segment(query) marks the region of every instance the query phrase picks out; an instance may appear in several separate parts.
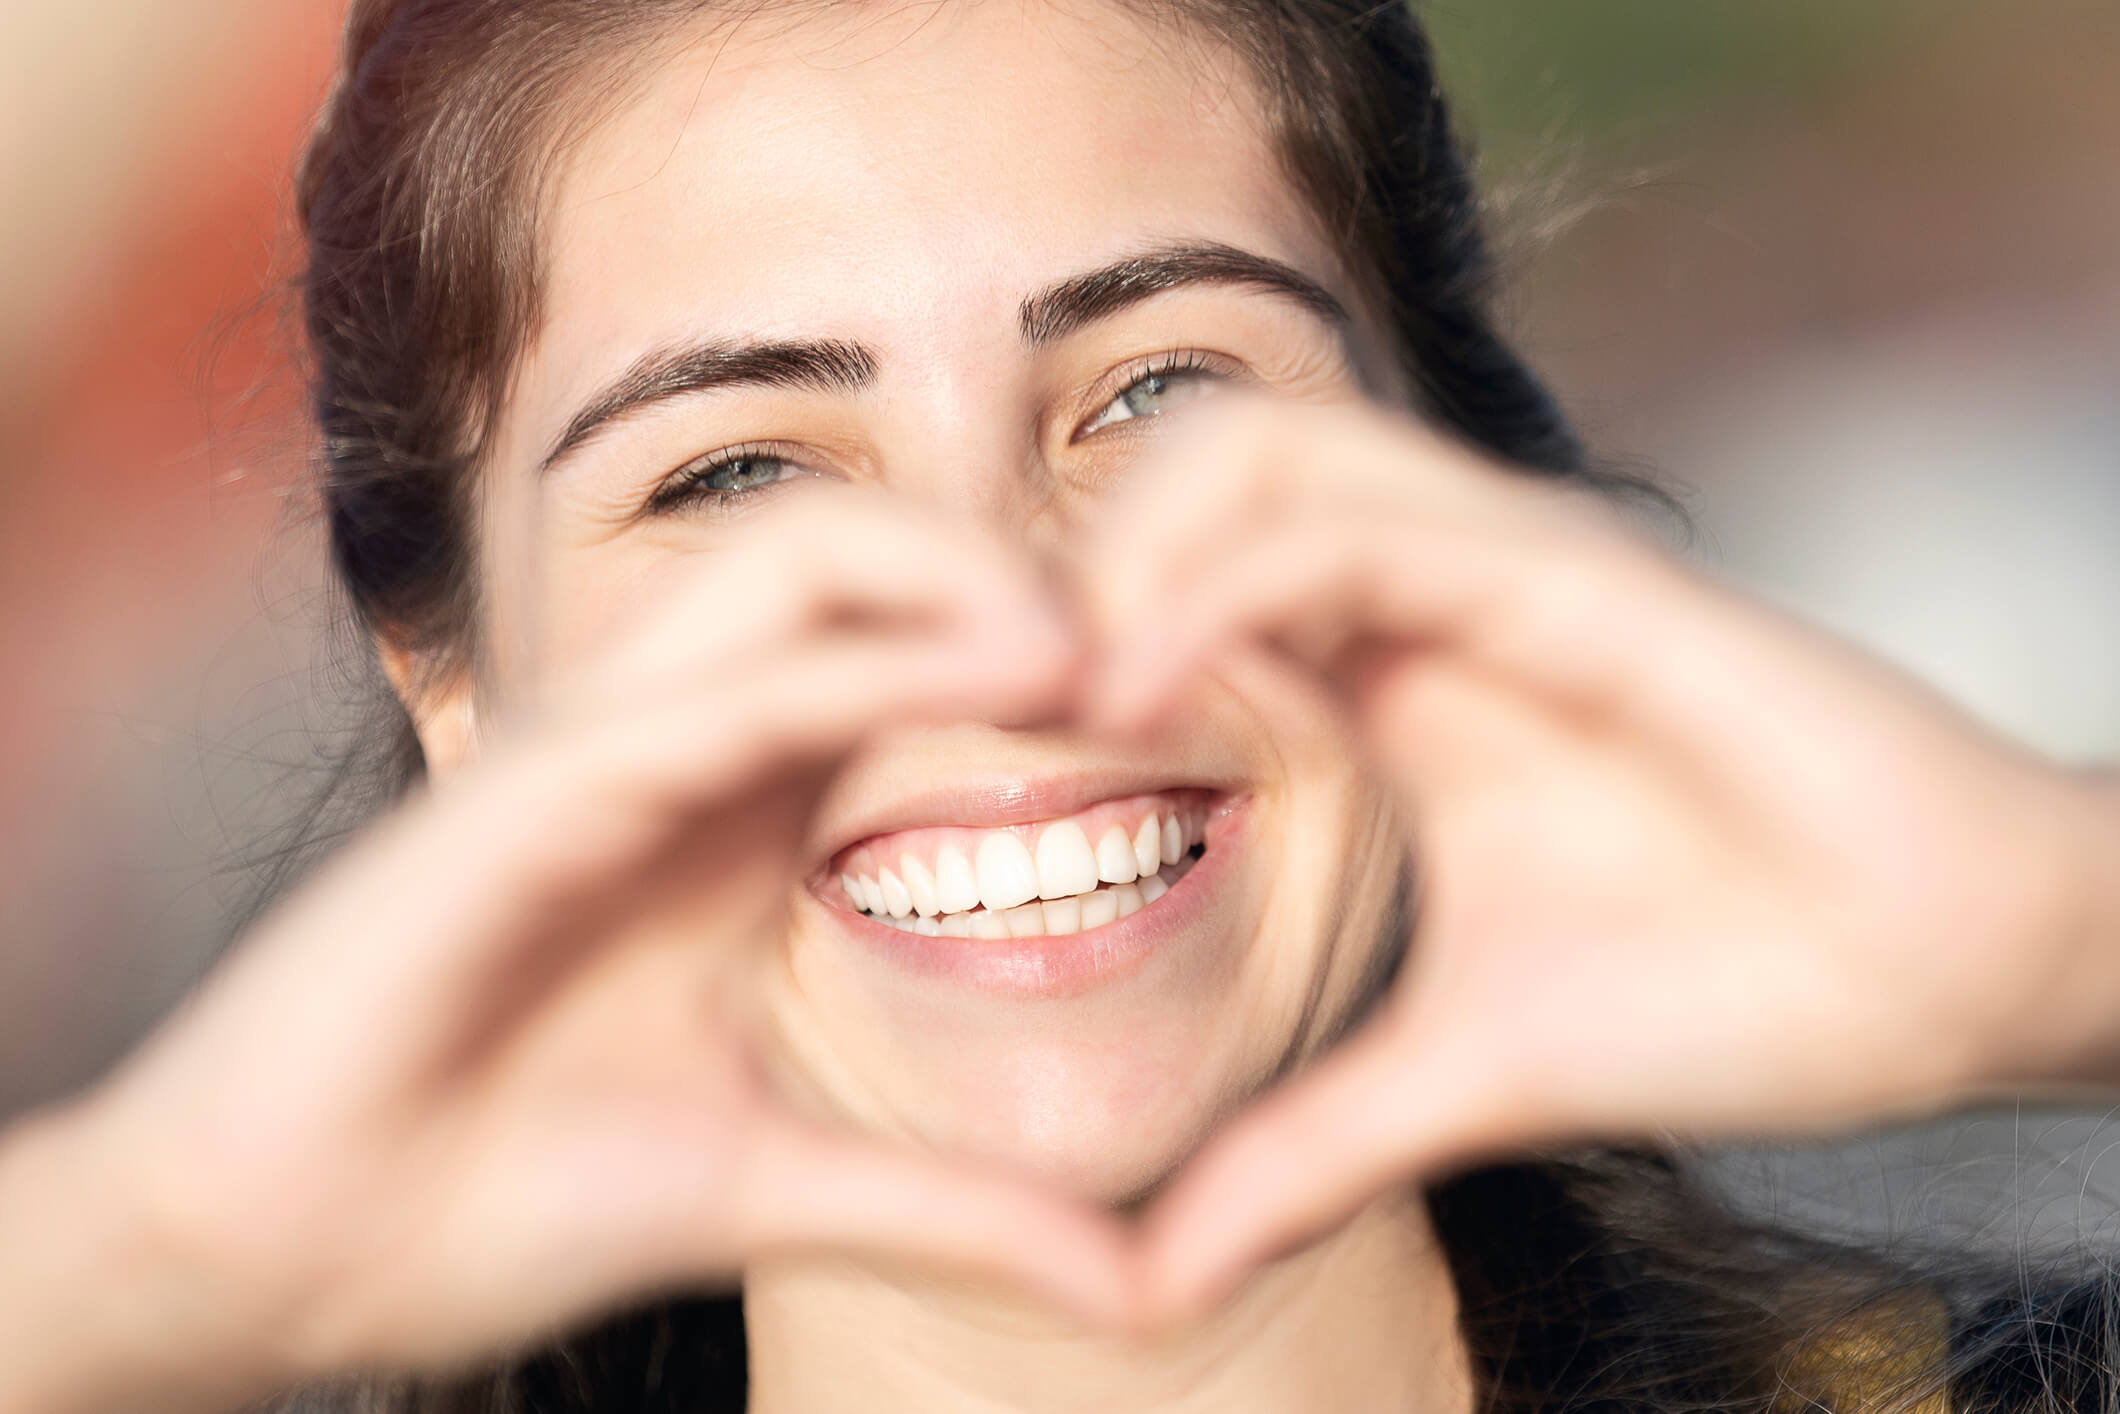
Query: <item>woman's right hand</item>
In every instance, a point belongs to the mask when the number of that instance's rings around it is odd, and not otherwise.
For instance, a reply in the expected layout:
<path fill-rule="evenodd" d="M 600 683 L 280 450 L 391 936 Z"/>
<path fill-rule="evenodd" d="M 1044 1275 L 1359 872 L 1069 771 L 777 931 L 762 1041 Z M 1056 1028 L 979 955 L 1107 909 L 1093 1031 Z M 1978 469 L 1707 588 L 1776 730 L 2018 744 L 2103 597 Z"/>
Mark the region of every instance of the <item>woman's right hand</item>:
<path fill-rule="evenodd" d="M 707 555 L 660 615 L 478 762 L 383 823 L 277 910 L 113 1076 L 86 1096 L 38 1116 L 0 1146 L 1 1408 L 213 1407 L 345 1368 L 435 1369 L 473 1360 L 659 1289 L 730 1281 L 758 1253 L 811 1247 L 938 1264 L 1024 1285 L 1089 1317 L 1109 1319 L 1123 1303 L 1121 1236 L 1108 1219 L 1014 1181 L 824 1131 L 778 1106 L 746 1039 L 746 979 L 787 909 L 810 805 L 838 760 L 877 727 L 913 717 L 1030 720 L 1059 704 L 1075 643 L 1029 564 L 970 525 L 938 524 L 883 498 L 835 488 L 793 496 L 747 523 L 739 544 Z M 706 898 L 673 928 L 667 903 Z"/>

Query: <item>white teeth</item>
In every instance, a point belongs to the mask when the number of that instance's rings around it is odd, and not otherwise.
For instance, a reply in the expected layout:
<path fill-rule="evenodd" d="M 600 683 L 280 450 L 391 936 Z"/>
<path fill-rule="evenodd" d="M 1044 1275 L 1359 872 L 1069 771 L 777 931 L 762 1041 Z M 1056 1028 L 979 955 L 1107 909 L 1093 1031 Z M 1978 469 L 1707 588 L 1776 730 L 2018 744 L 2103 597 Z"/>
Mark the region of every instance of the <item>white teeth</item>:
<path fill-rule="evenodd" d="M 1083 925 L 1082 919 L 1085 900 L 1079 896 L 1046 901 L 1042 906 L 1044 931 L 1047 935 L 1058 936 L 1074 934 L 1080 931 Z"/>
<path fill-rule="evenodd" d="M 1094 890 L 1098 883 L 1097 863 L 1082 829 L 1071 821 L 1062 821 L 1046 828 L 1039 838 L 1036 853 L 1038 897 L 1047 900 L 1070 898 Z"/>
<path fill-rule="evenodd" d="M 941 911 L 936 896 L 936 887 L 933 877 L 922 863 L 910 854 L 902 854 L 900 860 L 901 873 L 914 910 L 924 918 L 931 917 Z"/>
<path fill-rule="evenodd" d="M 1066 936 L 1121 920 L 1163 897 L 1195 862 L 1187 852 L 1186 827 L 1175 814 L 1151 813 L 1131 837 L 1118 824 L 1106 828 L 1093 849 L 1083 828 L 1073 820 L 1056 821 L 1038 834 L 1034 852 L 1017 830 L 981 832 L 973 860 L 960 847 L 942 846 L 931 868 L 911 853 L 900 853 L 895 868 L 881 868 L 875 876 L 850 872 L 838 875 L 841 888 L 853 904 L 888 926 L 930 937 L 997 939 Z"/>
<path fill-rule="evenodd" d="M 1095 854 L 1097 876 L 1101 881 L 1114 884 L 1131 882 L 1138 877 L 1138 868 L 1131 842 L 1122 828 L 1115 825 L 1108 828 L 1097 844 Z"/>
<path fill-rule="evenodd" d="M 1138 876 L 1152 875 L 1160 865 L 1160 820 L 1152 813 L 1141 825 L 1133 838 L 1132 847 L 1136 862 Z"/>
<path fill-rule="evenodd" d="M 991 831 L 983 837 L 978 847 L 976 861 L 979 900 L 988 910 L 1005 910 L 1014 908 L 1038 897 L 1039 891 L 1038 873 L 1030 852 L 1015 834 L 1005 831 Z"/>
<path fill-rule="evenodd" d="M 964 854 L 954 847 L 946 846 L 939 851 L 935 875 L 936 898 L 940 911 L 947 913 L 961 913 L 977 908 L 980 904 L 979 889 L 972 869 Z"/>
<path fill-rule="evenodd" d="M 1111 891 L 1117 902 L 1117 917 L 1124 918 L 1144 907 L 1144 902 L 1141 888 L 1134 884 L 1115 885 Z"/>
<path fill-rule="evenodd" d="M 913 911 L 912 900 L 906 887 L 892 871 L 887 868 L 880 873 L 880 891 L 886 908 L 894 917 L 903 918 Z"/>

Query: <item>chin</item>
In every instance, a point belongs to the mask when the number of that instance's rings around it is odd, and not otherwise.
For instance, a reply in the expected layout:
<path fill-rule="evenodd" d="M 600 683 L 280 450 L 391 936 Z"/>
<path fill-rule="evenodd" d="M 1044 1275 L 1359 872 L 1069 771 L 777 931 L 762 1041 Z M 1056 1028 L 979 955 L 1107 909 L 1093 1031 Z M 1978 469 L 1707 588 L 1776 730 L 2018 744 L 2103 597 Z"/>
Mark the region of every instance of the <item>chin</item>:
<path fill-rule="evenodd" d="M 772 1009 L 792 1089 L 844 1124 L 1033 1173 L 1087 1199 L 1122 1204 L 1154 1188 L 1237 1106 L 1315 1051 L 1351 1014 L 1398 882 L 1404 848 L 1350 744 L 1313 719 L 1288 718 L 1289 730 L 1272 730 L 1245 712 L 1207 713 L 1139 754 L 1073 740 L 986 731 L 905 735 L 855 765 L 821 808 Z"/>
<path fill-rule="evenodd" d="M 1152 1188 L 1195 1147 L 1204 1132 L 1281 1063 L 1292 1022 L 1259 1002 L 1256 941 L 1269 908 L 1268 839 L 1249 791 L 1199 781 L 1140 790 L 1138 782 L 1051 781 L 989 800 L 987 820 L 968 799 L 905 803 L 887 829 L 855 825 L 811 876 L 800 902 L 779 1029 L 803 1089 L 856 1126 L 1033 1173 L 1085 1198 L 1121 1204 Z"/>

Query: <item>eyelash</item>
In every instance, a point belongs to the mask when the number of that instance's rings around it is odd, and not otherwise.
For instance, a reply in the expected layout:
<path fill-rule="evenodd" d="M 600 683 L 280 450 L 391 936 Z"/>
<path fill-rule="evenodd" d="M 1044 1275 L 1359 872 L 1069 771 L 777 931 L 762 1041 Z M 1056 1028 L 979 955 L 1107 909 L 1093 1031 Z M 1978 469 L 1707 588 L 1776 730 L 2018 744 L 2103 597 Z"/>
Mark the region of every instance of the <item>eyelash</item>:
<path fill-rule="evenodd" d="M 1106 386 L 1110 390 L 1098 400 L 1093 411 L 1084 423 L 1091 421 L 1113 402 L 1142 382 L 1154 377 L 1190 373 L 1203 373 L 1222 381 L 1237 381 L 1244 376 L 1240 365 L 1233 360 L 1199 348 L 1181 348 L 1143 357 L 1124 367 Z M 1095 436 L 1106 429 L 1098 429 L 1085 435 Z M 1081 440 L 1081 436 L 1071 436 L 1070 443 Z M 1121 421 L 1140 421 L 1149 419 L 1129 418 Z"/>
<path fill-rule="evenodd" d="M 642 509 L 645 515 L 663 515 L 697 502 L 716 512 L 727 512 L 789 478 L 750 487 L 728 490 L 711 489 L 704 484 L 718 472 L 738 463 L 753 461 L 794 462 L 792 457 L 775 450 L 771 443 L 747 443 L 717 450 L 679 468 L 652 492 Z M 1139 384 L 1151 378 L 1199 372 L 1230 382 L 1243 376 L 1234 361 L 1196 348 L 1183 348 L 1146 356 L 1126 366 L 1106 385 L 1111 391 L 1100 399 L 1084 424 Z M 1070 436 L 1070 444 L 1106 430 Z M 1122 422 L 1151 420 L 1137 417 Z"/>
<path fill-rule="evenodd" d="M 726 510 L 759 494 L 778 482 L 730 490 L 710 488 L 705 483 L 716 473 L 739 463 L 761 461 L 792 462 L 792 457 L 774 449 L 770 443 L 745 443 L 715 451 L 681 467 L 654 490 L 642 510 L 649 515 L 667 514 L 697 501 L 717 511 Z"/>

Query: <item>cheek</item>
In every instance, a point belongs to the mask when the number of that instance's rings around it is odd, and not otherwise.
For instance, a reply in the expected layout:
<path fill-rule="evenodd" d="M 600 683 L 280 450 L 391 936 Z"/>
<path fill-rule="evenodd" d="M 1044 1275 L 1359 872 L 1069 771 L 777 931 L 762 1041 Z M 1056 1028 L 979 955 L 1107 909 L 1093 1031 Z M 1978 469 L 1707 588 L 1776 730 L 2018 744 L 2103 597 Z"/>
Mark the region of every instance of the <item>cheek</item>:
<path fill-rule="evenodd" d="M 1383 950 L 1404 856 L 1401 833 L 1348 731 L 1315 690 L 1246 674 L 1244 692 L 1225 684 L 1203 692 L 1186 718 L 1188 728 L 1241 742 L 1252 771 L 1254 828 L 1203 944 L 1140 976 L 1092 995 L 1026 1006 L 950 989 L 932 989 L 870 966 L 799 908 L 771 1005 L 784 1075 L 812 1104 L 859 1127 L 1034 1170 L 1074 1192 L 1110 1201 L 1153 1185 L 1220 1120 L 1279 1074 L 1312 1058 L 1342 1030 L 1364 997 Z"/>
<path fill-rule="evenodd" d="M 682 561 L 673 557 L 644 557 L 560 552 L 552 557 L 540 588 L 542 661 L 549 667 L 562 670 L 578 665 L 620 643 L 680 591 Z"/>
<path fill-rule="evenodd" d="M 551 674 L 576 670 L 623 639 L 671 592 L 690 559 L 682 547 L 652 535 L 613 535 L 613 516 L 590 516 L 560 488 L 517 474 L 494 474 L 485 477 L 476 503 L 477 571 L 483 667 L 504 695 L 534 690 Z"/>
<path fill-rule="evenodd" d="M 1255 974 L 1245 987 L 1262 1011 L 1261 1030 L 1282 1040 L 1277 1060 L 1283 1065 L 1307 1061 L 1343 1032 L 1352 1014 L 1369 1000 L 1377 976 L 1404 946 L 1404 908 L 1410 886 L 1410 825 L 1395 793 L 1366 751 L 1354 723 L 1315 677 L 1282 661 L 1260 657 L 1234 661 L 1223 671 L 1277 755 L 1282 795 L 1271 815 L 1278 835 L 1260 863 L 1268 873 L 1259 944 L 1246 959 Z"/>
<path fill-rule="evenodd" d="M 548 536 L 512 561 L 493 564 L 483 576 L 487 621 L 494 626 L 491 663 L 497 679 L 509 689 L 533 691 L 551 678 L 577 673 L 634 640 L 699 575 L 699 557 L 643 543 L 576 545 Z M 713 652 L 712 635 L 703 624 L 699 652 Z"/>

